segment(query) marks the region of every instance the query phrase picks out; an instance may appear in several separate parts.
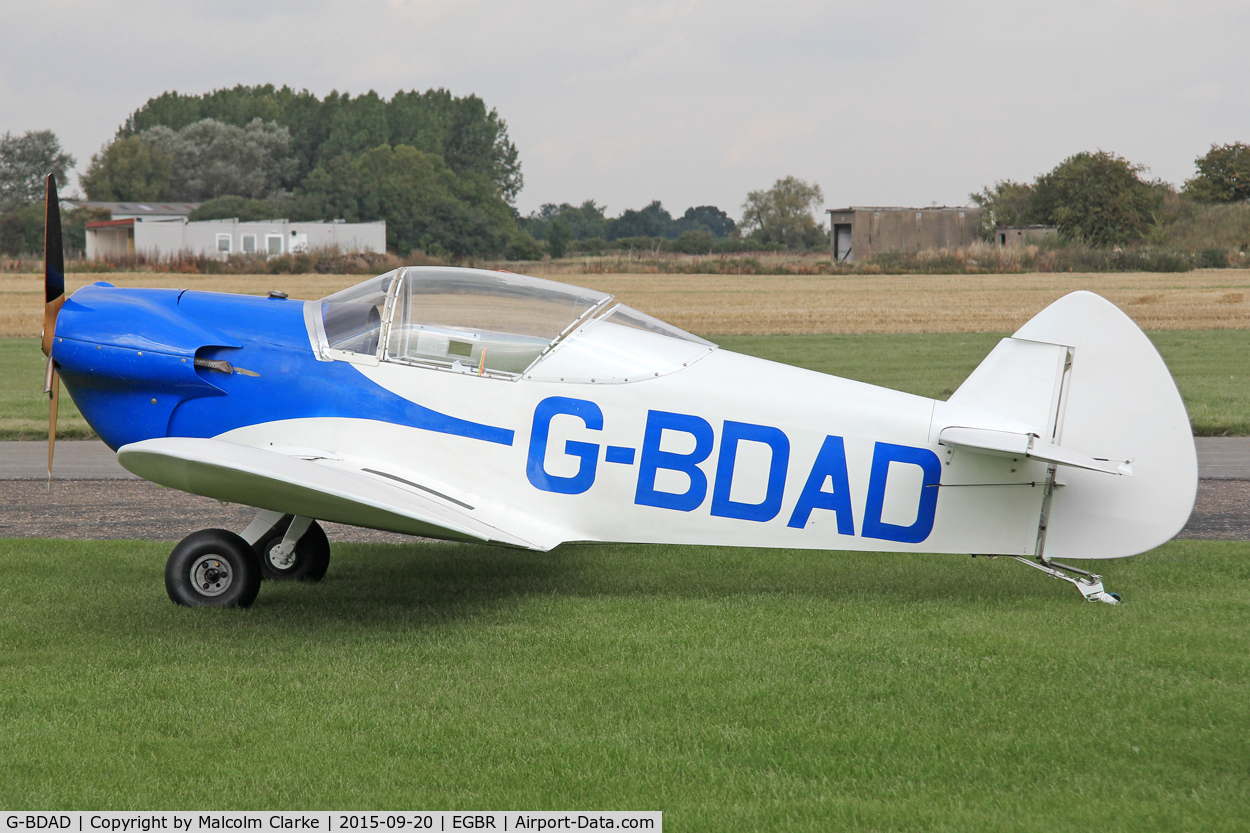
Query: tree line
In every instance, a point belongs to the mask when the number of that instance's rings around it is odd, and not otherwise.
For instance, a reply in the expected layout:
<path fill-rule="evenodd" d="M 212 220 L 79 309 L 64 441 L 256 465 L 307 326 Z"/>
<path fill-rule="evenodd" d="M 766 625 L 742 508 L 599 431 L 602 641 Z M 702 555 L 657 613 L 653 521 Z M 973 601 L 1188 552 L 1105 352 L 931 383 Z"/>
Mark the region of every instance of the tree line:
<path fill-rule="evenodd" d="M 828 248 L 828 236 L 823 224 L 812 216 L 824 205 L 820 186 L 791 176 L 777 180 L 771 188 L 748 193 L 744 206 L 740 224 L 716 206 L 706 205 L 688 208 L 680 217 L 673 217 L 657 199 L 641 209 L 627 209 L 616 217 L 606 217 L 605 208 L 588 199 L 580 205 L 546 203 L 519 222 L 537 241 L 545 241 L 548 252 L 554 257 L 561 257 L 569 247 L 591 252 L 615 248 L 657 248 L 693 254 L 706 254 L 714 251 L 733 252 L 768 249 L 803 250 Z"/>
<path fill-rule="evenodd" d="M 200 96 L 168 92 L 152 99 L 125 120 L 114 139 L 93 158 L 81 180 L 88 199 L 108 201 L 166 200 L 202 203 L 192 219 L 268 219 L 280 216 L 299 221 L 341 219 L 351 222 L 388 221 L 388 248 L 405 253 L 415 248 L 456 257 L 506 250 L 516 233 L 512 204 L 523 183 L 517 149 L 508 136 L 506 122 L 477 96 L 456 97 L 446 90 L 400 91 L 388 100 L 371 91 L 355 97 L 334 92 L 320 99 L 309 92 L 264 85 L 217 90 Z"/>
<path fill-rule="evenodd" d="M 475 95 L 458 97 L 443 89 L 398 92 L 388 100 L 371 91 L 355 97 L 334 92 L 322 98 L 286 87 L 242 85 L 195 96 L 169 91 L 150 100 L 124 120 L 113 138 L 94 154 L 79 181 L 89 200 L 111 202 L 199 202 L 190 219 L 387 221 L 387 248 L 403 256 L 415 250 L 445 258 L 500 257 L 527 259 L 564 255 L 569 246 L 591 241 L 591 248 L 668 248 L 680 251 L 823 248 L 828 236 L 813 215 L 822 200 L 819 186 L 786 176 L 769 189 L 749 193 L 739 222 L 711 204 L 692 207 L 674 218 L 658 200 L 612 217 L 592 199 L 577 206 L 548 204 L 524 217 L 513 206 L 523 183 L 519 155 L 502 118 Z M 42 244 L 42 177 L 52 171 L 63 184 L 76 163 L 49 130 L 18 137 L 5 133 L 0 152 L 0 252 L 37 252 Z M 66 215 L 66 243 L 80 251 L 85 244 L 85 222 L 109 218 L 92 209 Z"/>
<path fill-rule="evenodd" d="M 1208 152 L 1195 160 L 1196 174 L 1185 182 L 1179 191 L 1165 181 L 1146 178 L 1148 169 L 1106 150 L 1076 153 L 1030 183 L 1003 180 L 970 195 L 972 201 L 983 208 L 982 229 L 988 240 L 998 226 L 1055 225 L 1063 239 L 1097 247 L 1122 245 L 1143 241 L 1162 224 L 1184 213 L 1186 203 L 1205 205 L 1245 203 L 1250 200 L 1250 144 L 1235 142 L 1226 144 L 1213 144 Z M 1240 242 L 1243 252 L 1248 242 Z"/>
<path fill-rule="evenodd" d="M 475 95 L 458 97 L 445 90 L 400 91 L 387 100 L 373 91 L 357 96 L 333 92 L 321 99 L 306 91 L 263 85 L 233 87 L 195 96 L 168 92 L 150 100 L 124 120 L 114 137 L 93 157 L 79 180 L 89 199 L 103 201 L 180 201 L 201 203 L 190 219 L 387 221 L 387 248 L 401 256 L 417 250 L 443 258 L 500 257 L 524 259 L 624 248 L 700 253 L 762 250 L 815 251 L 829 246 L 820 186 L 789 175 L 745 197 L 738 220 L 714 205 L 692 206 L 676 217 L 657 200 L 612 216 L 598 202 L 547 204 L 523 217 L 514 204 L 523 182 L 519 154 L 500 115 Z M 1029 183 L 1001 180 L 970 196 L 983 210 L 983 235 L 1000 225 L 1056 225 L 1063 239 L 1100 247 L 1143 241 L 1190 205 L 1232 204 L 1250 201 L 1250 146 L 1235 142 L 1216 146 L 1195 160 L 1196 174 L 1179 189 L 1147 176 L 1147 169 L 1108 151 L 1077 153 Z M 63 182 L 76 163 L 49 130 L 0 137 L 0 252 L 36 252 L 42 247 L 42 178 L 51 171 Z M 64 217 L 67 245 L 82 248 L 86 221 L 106 218 L 84 209 Z"/>

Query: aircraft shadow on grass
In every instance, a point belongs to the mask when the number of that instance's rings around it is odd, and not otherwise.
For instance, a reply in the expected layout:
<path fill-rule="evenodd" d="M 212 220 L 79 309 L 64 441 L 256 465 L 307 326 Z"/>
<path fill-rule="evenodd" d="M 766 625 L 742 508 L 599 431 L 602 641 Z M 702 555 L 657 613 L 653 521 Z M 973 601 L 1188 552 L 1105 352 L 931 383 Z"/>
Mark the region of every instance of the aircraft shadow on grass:
<path fill-rule="evenodd" d="M 777 597 L 804 599 L 833 608 L 871 598 L 873 605 L 962 604 L 984 599 L 1014 605 L 1022 601 L 1055 599 L 1058 585 L 1023 581 L 1023 576 L 998 570 L 995 582 L 981 581 L 986 568 L 981 561 L 917 570 L 916 556 L 905 556 L 883 569 L 872 568 L 861 553 L 838 553 L 852 563 L 830 565 L 823 553 L 738 550 L 710 547 L 685 547 L 676 556 L 669 547 L 650 547 L 640 556 L 631 545 L 568 544 L 546 553 L 508 551 L 480 545 L 426 544 L 413 547 L 394 544 L 342 544 L 341 573 L 313 590 L 286 587 L 265 606 L 265 620 L 286 619 L 315 623 L 340 620 L 380 624 L 402 620 L 418 627 L 455 623 L 520 607 L 535 599 L 724 600 Z M 782 560 L 774 568 L 760 565 L 771 557 Z"/>

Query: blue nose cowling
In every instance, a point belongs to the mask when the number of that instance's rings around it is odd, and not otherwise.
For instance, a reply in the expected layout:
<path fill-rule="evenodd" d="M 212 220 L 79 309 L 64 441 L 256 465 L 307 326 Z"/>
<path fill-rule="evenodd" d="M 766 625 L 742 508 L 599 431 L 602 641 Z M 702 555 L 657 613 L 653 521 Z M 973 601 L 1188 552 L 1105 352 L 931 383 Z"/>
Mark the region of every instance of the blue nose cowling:
<path fill-rule="evenodd" d="M 173 410 L 188 399 L 224 395 L 195 365 L 196 355 L 204 349 L 241 347 L 241 341 L 186 316 L 179 308 L 180 290 L 116 288 L 104 283 L 80 288 L 65 304 L 57 320 L 53 355 L 70 395 L 89 424 L 112 449 L 143 439 L 165 436 Z"/>

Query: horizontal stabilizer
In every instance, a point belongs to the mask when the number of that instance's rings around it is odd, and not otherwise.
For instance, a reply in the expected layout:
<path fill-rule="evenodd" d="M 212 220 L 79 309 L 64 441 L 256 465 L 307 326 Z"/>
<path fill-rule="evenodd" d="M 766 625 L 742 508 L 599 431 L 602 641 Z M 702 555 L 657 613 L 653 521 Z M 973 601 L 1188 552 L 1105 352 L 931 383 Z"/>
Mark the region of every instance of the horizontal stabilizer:
<path fill-rule="evenodd" d="M 942 430 L 939 436 L 939 443 L 945 446 L 960 448 L 974 452 L 1007 457 L 1021 457 L 1115 475 L 1132 476 L 1131 461 L 1119 461 L 1096 458 L 1043 441 L 1035 434 L 967 427 L 951 426 Z"/>

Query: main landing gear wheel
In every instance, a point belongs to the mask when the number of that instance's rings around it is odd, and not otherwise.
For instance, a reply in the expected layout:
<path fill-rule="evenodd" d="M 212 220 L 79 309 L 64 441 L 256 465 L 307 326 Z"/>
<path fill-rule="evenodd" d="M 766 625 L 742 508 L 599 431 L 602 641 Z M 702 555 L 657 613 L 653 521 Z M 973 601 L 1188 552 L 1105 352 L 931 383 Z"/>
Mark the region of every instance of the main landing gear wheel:
<path fill-rule="evenodd" d="M 190 607 L 248 607 L 254 602 L 260 587 L 260 566 L 254 552 L 244 539 L 232 532 L 220 529 L 204 529 L 187 536 L 172 551 L 166 566 L 165 582 L 168 595 L 174 603 Z"/>
<path fill-rule="evenodd" d="M 269 580 L 283 580 L 320 581 L 327 571 L 330 558 L 330 544 L 322 527 L 315 521 L 311 522 L 306 531 L 298 541 L 293 552 L 284 556 L 279 547 L 294 517 L 288 515 L 281 520 L 268 535 L 255 545 L 263 578 Z"/>

